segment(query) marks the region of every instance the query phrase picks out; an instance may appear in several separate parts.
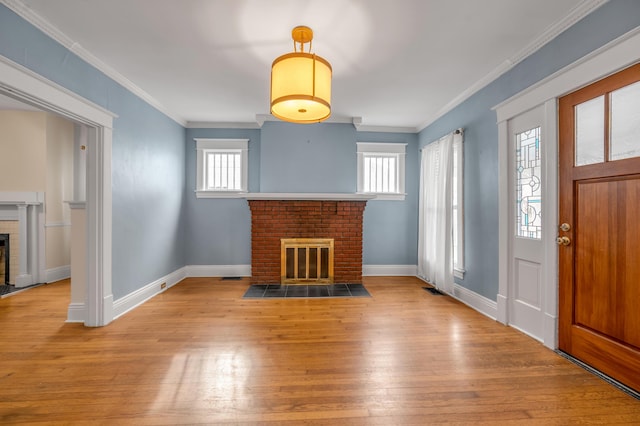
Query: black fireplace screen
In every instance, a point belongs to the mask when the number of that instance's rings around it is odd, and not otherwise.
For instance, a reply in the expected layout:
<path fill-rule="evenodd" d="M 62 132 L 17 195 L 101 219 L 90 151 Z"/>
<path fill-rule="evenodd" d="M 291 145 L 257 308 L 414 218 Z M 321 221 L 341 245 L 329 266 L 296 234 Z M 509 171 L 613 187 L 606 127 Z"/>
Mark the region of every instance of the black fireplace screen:
<path fill-rule="evenodd" d="M 0 234 L 0 284 L 8 284 L 10 280 L 9 259 L 10 261 L 9 240 L 9 234 Z"/>

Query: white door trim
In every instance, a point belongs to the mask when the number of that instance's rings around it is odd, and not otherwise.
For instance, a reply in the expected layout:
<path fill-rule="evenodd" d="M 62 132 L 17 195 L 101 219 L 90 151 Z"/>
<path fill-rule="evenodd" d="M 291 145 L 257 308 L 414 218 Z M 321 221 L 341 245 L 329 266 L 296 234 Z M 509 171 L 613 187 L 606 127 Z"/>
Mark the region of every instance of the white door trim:
<path fill-rule="evenodd" d="M 550 100 L 539 106 L 502 123 L 509 128 L 507 150 L 514 145 L 515 131 L 521 131 L 540 126 L 542 168 L 540 172 L 542 201 L 542 235 L 539 241 L 519 238 L 515 238 L 515 213 L 513 208 L 515 204 L 515 188 L 513 184 L 515 178 L 514 155 L 513 150 L 507 159 L 509 171 L 501 182 L 505 182 L 507 190 L 501 192 L 507 200 L 508 213 L 500 223 L 506 224 L 508 266 L 507 288 L 500 288 L 499 299 L 507 305 L 499 305 L 506 319 L 500 318 L 503 323 L 511 325 L 527 334 L 551 347 L 554 343 L 555 335 L 553 331 L 557 320 L 557 293 L 555 289 L 557 256 L 556 246 L 552 243 L 556 240 L 557 205 L 557 174 L 556 169 L 557 161 L 556 100 Z M 532 266 L 539 274 L 537 279 L 531 281 L 531 274 L 524 276 L 529 292 L 536 286 L 538 297 L 536 302 L 519 300 L 516 289 L 521 284 L 517 266 L 524 263 Z"/>
<path fill-rule="evenodd" d="M 557 348 L 558 275 L 557 254 L 555 239 L 557 220 L 557 203 L 558 199 L 557 176 L 558 161 L 557 156 L 558 144 L 557 99 L 561 96 L 618 71 L 640 61 L 640 26 L 633 30 L 580 59 L 525 90 L 494 107 L 497 113 L 499 145 L 498 149 L 499 169 L 499 291 L 497 296 L 498 320 L 506 325 L 508 318 L 509 249 L 508 214 L 509 208 L 508 175 L 508 146 L 509 140 L 507 121 L 516 116 L 540 105 L 545 105 L 545 118 L 548 130 L 546 139 L 550 153 L 554 155 L 545 165 L 548 176 L 547 195 L 544 200 L 555 203 L 552 213 L 555 217 L 549 217 L 546 222 L 553 226 L 545 226 L 545 231 L 555 236 L 547 235 L 545 247 L 545 261 L 550 266 L 545 275 L 545 318 L 543 343 L 548 347 L 553 349 Z"/>
<path fill-rule="evenodd" d="M 37 107 L 57 114 L 88 127 L 89 133 L 87 152 L 87 229 L 86 300 L 84 312 L 84 325 L 89 326 L 104 326 L 113 320 L 113 301 L 111 277 L 112 210 L 111 165 L 112 126 L 115 115 L 68 90 L 48 80 L 28 69 L 0 55 L 0 92 Z"/>

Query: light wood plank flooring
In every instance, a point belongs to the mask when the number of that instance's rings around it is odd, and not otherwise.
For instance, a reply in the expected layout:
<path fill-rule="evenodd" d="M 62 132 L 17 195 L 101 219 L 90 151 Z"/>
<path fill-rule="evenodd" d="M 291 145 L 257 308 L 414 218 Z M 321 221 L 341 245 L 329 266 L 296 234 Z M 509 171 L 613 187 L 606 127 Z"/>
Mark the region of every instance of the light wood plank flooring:
<path fill-rule="evenodd" d="M 0 424 L 90 424 L 120 425 L 233 424 L 421 425 L 445 422 L 461 424 L 639 424 L 640 402 L 580 368 L 517 331 L 494 321 L 445 296 L 434 296 L 423 290 L 417 278 L 364 278 L 372 298 L 314 299 L 241 299 L 249 282 L 197 278 L 187 279 L 101 329 L 65 323 L 70 283 L 62 282 L 43 286 L 0 300 Z"/>

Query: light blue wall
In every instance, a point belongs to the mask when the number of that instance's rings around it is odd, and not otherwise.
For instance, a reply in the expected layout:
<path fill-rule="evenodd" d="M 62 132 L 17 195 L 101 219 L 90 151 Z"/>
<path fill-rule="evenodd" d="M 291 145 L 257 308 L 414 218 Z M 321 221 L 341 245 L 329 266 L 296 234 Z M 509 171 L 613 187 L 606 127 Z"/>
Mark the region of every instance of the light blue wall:
<path fill-rule="evenodd" d="M 354 192 L 356 172 L 355 155 L 356 141 L 407 143 L 407 197 L 404 202 L 370 201 L 365 211 L 364 264 L 417 264 L 417 215 L 418 149 L 458 127 L 465 127 L 465 252 L 467 275 L 460 283 L 471 290 L 494 300 L 498 290 L 497 130 L 495 113 L 490 109 L 495 105 L 640 24 L 640 2 L 636 0 L 611 0 L 481 91 L 422 131 L 419 135 L 357 132 L 351 125 L 327 124 L 305 126 L 266 122 L 262 130 L 184 129 L 24 21 L 0 4 L 0 54 L 118 114 L 114 122 L 113 153 L 113 292 L 117 299 L 186 264 L 250 264 L 250 214 L 245 200 L 195 200 L 195 137 L 250 138 L 250 190 L 254 192 Z"/>
<path fill-rule="evenodd" d="M 310 124 L 304 125 L 279 122 L 266 122 L 262 129 L 261 172 L 261 192 L 293 192 L 356 193 L 356 130 L 352 124 Z"/>
<path fill-rule="evenodd" d="M 418 139 L 416 134 L 400 133 L 368 132 L 357 132 L 357 142 L 407 143 L 405 160 L 406 168 L 405 185 L 406 197 L 403 202 L 395 201 L 379 201 L 373 200 L 368 203 L 364 213 L 363 248 L 363 264 L 368 265 L 417 265 L 417 259 L 419 164 Z"/>
<path fill-rule="evenodd" d="M 640 0 L 611 0 L 563 33 L 508 72 L 419 133 L 419 147 L 426 145 L 458 127 L 465 128 L 464 154 L 465 160 L 464 176 L 465 188 L 465 267 L 467 272 L 464 279 L 458 282 L 463 286 L 495 301 L 498 291 L 498 133 L 495 112 L 490 109 L 503 101 L 623 34 L 640 25 Z"/>
<path fill-rule="evenodd" d="M 116 300 L 167 274 L 184 266 L 184 237 L 183 202 L 185 182 L 185 129 L 45 35 L 4 6 L 0 4 L 0 55 L 24 66 L 118 115 L 114 121 L 112 159 L 113 211 L 113 295 Z"/>
<path fill-rule="evenodd" d="M 324 124 L 302 125 L 278 122 L 266 122 L 260 130 L 188 129 L 186 146 L 187 190 L 186 215 L 187 223 L 187 263 L 197 265 L 227 265 L 250 264 L 250 214 L 246 199 L 196 199 L 194 194 L 196 169 L 195 138 L 249 138 L 249 190 L 253 192 L 295 192 L 356 193 L 356 141 L 407 143 L 407 197 L 405 201 L 369 201 L 365 210 L 363 262 L 368 265 L 380 264 L 415 265 L 417 241 L 417 135 L 392 133 L 358 133 L 352 124 Z"/>
<path fill-rule="evenodd" d="M 185 190 L 186 195 L 185 212 L 187 244 L 185 250 L 185 257 L 187 265 L 249 265 L 251 261 L 251 216 L 246 199 L 197 199 L 194 192 L 196 188 L 196 147 L 195 138 L 216 138 L 249 139 L 249 155 L 248 188 L 250 192 L 260 192 L 260 169 L 261 137 L 260 130 L 222 129 L 186 129 L 186 161 L 185 166 L 187 175 Z"/>

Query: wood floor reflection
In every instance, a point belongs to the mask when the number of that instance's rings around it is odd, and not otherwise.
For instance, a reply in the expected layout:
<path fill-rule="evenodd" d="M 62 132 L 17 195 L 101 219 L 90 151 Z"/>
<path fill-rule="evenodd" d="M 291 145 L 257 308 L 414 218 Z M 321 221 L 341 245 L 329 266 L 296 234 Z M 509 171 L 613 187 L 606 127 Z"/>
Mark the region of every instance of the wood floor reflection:
<path fill-rule="evenodd" d="M 3 326 L 0 336 L 0 423 L 87 424 L 240 424 L 419 425 L 449 422 L 464 424 L 505 424 L 634 423 L 640 419 L 640 402 L 573 364 L 520 332 L 491 320 L 448 297 L 432 295 L 420 288 L 425 284 L 414 278 L 374 278 L 363 281 L 372 297 L 322 299 L 242 299 L 249 281 L 227 281 L 209 278 L 186 279 L 105 327 L 91 328 L 65 323 L 69 294 L 69 282 L 46 285 L 0 300 L 0 316 Z"/>

